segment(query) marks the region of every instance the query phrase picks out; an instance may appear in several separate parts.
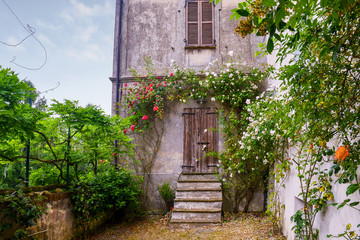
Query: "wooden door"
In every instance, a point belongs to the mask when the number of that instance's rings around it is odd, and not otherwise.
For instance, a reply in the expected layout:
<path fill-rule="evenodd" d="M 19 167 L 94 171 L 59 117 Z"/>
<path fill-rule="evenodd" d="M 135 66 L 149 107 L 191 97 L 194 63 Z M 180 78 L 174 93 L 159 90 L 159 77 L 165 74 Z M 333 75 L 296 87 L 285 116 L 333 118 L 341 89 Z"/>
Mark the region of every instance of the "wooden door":
<path fill-rule="evenodd" d="M 217 116 L 213 108 L 185 108 L 183 113 L 184 121 L 184 137 L 183 160 L 183 172 L 212 172 L 217 169 L 217 159 L 211 156 L 207 156 L 207 153 L 215 151 L 216 153 L 218 150 L 218 127 Z"/>

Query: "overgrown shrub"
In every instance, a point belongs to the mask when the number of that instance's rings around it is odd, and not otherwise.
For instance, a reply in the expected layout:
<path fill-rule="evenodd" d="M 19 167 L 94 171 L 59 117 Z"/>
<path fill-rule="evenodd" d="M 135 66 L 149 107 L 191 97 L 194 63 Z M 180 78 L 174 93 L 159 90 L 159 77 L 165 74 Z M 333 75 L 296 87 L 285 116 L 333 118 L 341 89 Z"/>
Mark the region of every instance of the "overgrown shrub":
<path fill-rule="evenodd" d="M 100 214 L 110 209 L 119 210 L 126 209 L 126 211 L 135 211 L 138 207 L 138 197 L 140 193 L 139 182 L 140 184 L 140 179 L 135 177 L 127 170 L 122 168 L 121 169 L 117 169 L 110 167 L 105 171 L 99 172 L 98 174 L 90 173 L 78 183 L 71 187 L 72 192 L 71 197 L 74 207 L 73 211 L 77 219 L 83 222 L 88 222 L 95 218 Z"/>
<path fill-rule="evenodd" d="M 26 230 L 29 227 L 35 225 L 38 218 L 44 213 L 45 207 L 41 203 L 40 195 L 34 194 L 33 195 L 25 194 L 22 190 L 18 190 L 8 194 L 0 196 L 0 203 L 5 204 L 6 207 L 4 211 L 5 222 L 2 222 L 3 225 L 0 225 L 0 236 L 6 231 L 16 226 L 17 228 L 13 235 L 11 239 L 21 239 L 26 238 L 28 234 Z"/>

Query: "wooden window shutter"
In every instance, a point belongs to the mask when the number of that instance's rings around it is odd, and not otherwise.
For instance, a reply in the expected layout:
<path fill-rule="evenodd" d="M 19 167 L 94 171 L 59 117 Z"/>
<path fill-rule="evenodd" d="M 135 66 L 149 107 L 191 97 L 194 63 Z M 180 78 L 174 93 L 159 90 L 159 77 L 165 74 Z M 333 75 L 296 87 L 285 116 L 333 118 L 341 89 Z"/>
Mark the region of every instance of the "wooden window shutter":
<path fill-rule="evenodd" d="M 214 36 L 214 4 L 209 2 L 208 0 L 187 0 L 187 5 L 186 3 L 187 11 L 186 25 L 187 31 L 187 42 L 186 40 L 187 45 L 198 46 L 215 45 Z"/>
<path fill-rule="evenodd" d="M 213 8 L 211 3 L 207 2 L 202 2 L 202 44 L 204 45 L 208 45 L 213 44 Z"/>
<path fill-rule="evenodd" d="M 198 2 L 188 2 L 188 17 L 187 21 L 188 27 L 188 40 L 187 40 L 189 45 L 198 45 L 199 43 L 198 39 L 199 37 L 199 33 L 198 28 L 199 30 L 198 6 Z"/>
<path fill-rule="evenodd" d="M 183 171 L 186 172 L 190 172 L 195 171 L 195 166 L 196 162 L 195 161 L 197 154 L 196 133 L 195 129 L 197 128 L 197 124 L 195 112 L 195 109 L 187 108 L 185 108 L 184 111 L 183 115 L 184 121 L 184 131 L 183 158 Z"/>

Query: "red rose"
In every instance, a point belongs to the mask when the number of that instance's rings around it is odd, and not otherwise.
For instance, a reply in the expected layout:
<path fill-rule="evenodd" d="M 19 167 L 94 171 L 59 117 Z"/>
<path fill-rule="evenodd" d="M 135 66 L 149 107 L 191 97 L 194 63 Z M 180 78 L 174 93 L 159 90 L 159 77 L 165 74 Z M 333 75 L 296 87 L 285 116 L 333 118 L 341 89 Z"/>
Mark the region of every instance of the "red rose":
<path fill-rule="evenodd" d="M 147 120 L 148 118 L 145 114 L 142 118 L 142 120 Z"/>
<path fill-rule="evenodd" d="M 124 132 L 125 135 L 127 133 L 127 129 L 124 129 L 123 133 Z"/>
<path fill-rule="evenodd" d="M 131 131 L 134 131 L 135 129 L 135 125 L 131 125 Z"/>
<path fill-rule="evenodd" d="M 170 77 L 173 76 L 173 73 L 170 73 Z"/>
<path fill-rule="evenodd" d="M 157 106 L 153 108 L 153 111 L 156 111 L 160 108 Z"/>

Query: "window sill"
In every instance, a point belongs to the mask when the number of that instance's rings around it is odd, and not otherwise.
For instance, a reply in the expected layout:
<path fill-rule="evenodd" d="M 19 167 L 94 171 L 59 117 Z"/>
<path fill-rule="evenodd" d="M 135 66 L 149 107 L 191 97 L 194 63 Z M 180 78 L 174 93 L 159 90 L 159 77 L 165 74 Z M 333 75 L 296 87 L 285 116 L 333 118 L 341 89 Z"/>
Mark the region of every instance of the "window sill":
<path fill-rule="evenodd" d="M 183 48 L 188 49 L 216 49 L 216 45 L 211 45 L 207 46 L 186 46 Z"/>

